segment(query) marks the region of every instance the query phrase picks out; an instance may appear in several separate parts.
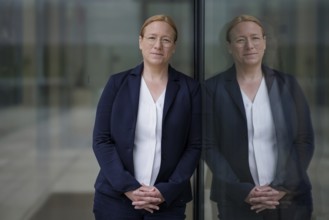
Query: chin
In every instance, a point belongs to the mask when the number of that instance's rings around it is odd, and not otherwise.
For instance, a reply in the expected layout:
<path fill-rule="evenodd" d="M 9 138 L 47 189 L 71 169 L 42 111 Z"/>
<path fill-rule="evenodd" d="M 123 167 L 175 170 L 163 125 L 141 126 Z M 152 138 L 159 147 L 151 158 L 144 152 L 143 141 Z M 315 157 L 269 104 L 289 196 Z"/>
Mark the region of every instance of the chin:
<path fill-rule="evenodd" d="M 258 60 L 252 59 L 248 60 L 247 61 L 246 59 L 245 64 L 254 65 L 261 64 L 260 60 L 256 59 Z"/>
<path fill-rule="evenodd" d="M 164 65 L 166 63 L 164 61 L 160 60 L 150 60 L 147 62 L 151 65 L 158 66 Z"/>

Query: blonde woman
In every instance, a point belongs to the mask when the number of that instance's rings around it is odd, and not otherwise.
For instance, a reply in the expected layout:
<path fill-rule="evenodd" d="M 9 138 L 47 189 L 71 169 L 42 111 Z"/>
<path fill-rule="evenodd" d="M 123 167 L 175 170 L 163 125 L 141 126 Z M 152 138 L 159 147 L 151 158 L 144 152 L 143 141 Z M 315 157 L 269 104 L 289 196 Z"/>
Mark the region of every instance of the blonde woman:
<path fill-rule="evenodd" d="M 94 213 L 97 220 L 144 219 L 185 219 L 185 213 L 186 203 L 192 200 L 190 180 L 199 160 L 201 148 L 201 95 L 199 83 L 173 68 L 169 63 L 176 48 L 176 43 L 178 36 L 176 26 L 171 18 L 165 15 L 156 15 L 147 19 L 140 30 L 139 45 L 144 61 L 136 67 L 114 75 L 109 80 L 105 87 L 97 108 L 93 137 L 93 148 L 100 167 L 100 171 L 95 184 Z"/>

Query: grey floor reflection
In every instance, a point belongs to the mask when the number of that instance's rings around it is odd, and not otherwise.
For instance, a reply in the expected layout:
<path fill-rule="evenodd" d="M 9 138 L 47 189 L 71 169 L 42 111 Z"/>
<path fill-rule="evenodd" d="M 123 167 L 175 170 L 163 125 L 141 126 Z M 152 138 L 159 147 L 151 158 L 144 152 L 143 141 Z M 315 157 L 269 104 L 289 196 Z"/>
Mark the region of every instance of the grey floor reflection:
<path fill-rule="evenodd" d="M 44 203 L 36 213 L 34 213 L 30 220 L 46 220 L 44 219 L 51 220 L 70 220 L 74 219 L 85 220 L 89 220 L 94 218 L 91 212 L 93 195 L 92 193 L 55 193 L 50 195 L 46 202 Z"/>
<path fill-rule="evenodd" d="M 48 119 L 37 120 L 37 112 L 32 108 L 14 108 L 0 111 L 0 220 L 26 220 L 77 219 L 81 220 L 88 219 L 93 219 L 92 212 L 92 202 L 93 184 L 98 170 L 98 166 L 91 149 L 91 134 L 94 117 L 94 108 L 78 107 L 64 112 L 57 109 L 48 109 Z M 328 220 L 329 212 L 327 207 L 329 203 L 329 176 L 326 172 L 329 168 L 329 149 L 326 145 L 328 141 L 329 121 L 327 109 L 317 109 L 313 114 L 316 136 L 316 150 L 309 171 L 313 186 L 314 204 L 314 220 Z M 216 208 L 209 200 L 208 191 L 209 181 L 212 177 L 206 172 L 205 187 L 205 219 L 216 219 Z M 187 219 L 193 218 L 189 214 Z M 193 207 L 189 206 L 189 210 Z"/>
<path fill-rule="evenodd" d="M 61 112 L 56 109 L 47 109 L 49 117 L 42 120 L 37 120 L 37 113 L 33 109 L 23 108 L 15 108 L 2 111 L 0 115 L 1 122 L 0 147 L 0 219 L 5 220 L 51 219 L 51 216 L 59 216 L 55 219 L 66 219 L 61 216 L 72 217 L 67 219 L 84 219 L 79 217 L 83 212 L 86 219 L 90 219 L 92 203 L 93 184 L 98 167 L 91 150 L 91 133 L 94 117 L 94 109 L 76 107 L 72 110 Z"/>

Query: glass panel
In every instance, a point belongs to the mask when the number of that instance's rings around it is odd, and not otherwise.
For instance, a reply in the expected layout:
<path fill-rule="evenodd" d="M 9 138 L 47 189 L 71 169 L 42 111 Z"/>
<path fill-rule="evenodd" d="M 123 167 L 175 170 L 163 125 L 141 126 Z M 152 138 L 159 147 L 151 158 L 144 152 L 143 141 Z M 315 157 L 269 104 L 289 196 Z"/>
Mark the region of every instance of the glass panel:
<path fill-rule="evenodd" d="M 259 0 L 247 1 L 241 0 L 219 1 L 211 0 L 205 2 L 206 11 L 205 26 L 205 78 L 207 79 L 226 69 L 232 65 L 232 60 L 227 51 L 225 40 L 225 34 L 224 25 L 234 17 L 240 14 L 251 14 L 261 19 L 267 32 L 267 45 L 264 63 L 273 68 L 294 75 L 301 86 L 310 106 L 315 136 L 315 151 L 308 172 L 312 185 L 314 208 L 312 219 L 328 219 L 329 215 L 328 207 L 329 203 L 328 197 L 329 179 L 327 158 L 329 154 L 328 148 L 329 140 L 328 132 L 329 106 L 328 90 L 329 86 L 328 62 L 329 56 L 329 31 L 328 27 L 329 1 L 311 1 L 301 0 L 285 1 L 281 0 L 275 1 L 263 1 Z M 200 186 L 204 193 L 205 202 L 204 207 L 204 219 L 217 219 L 218 212 L 215 202 L 209 199 L 213 174 L 208 167 L 204 164 L 204 184 Z"/>
<path fill-rule="evenodd" d="M 69 219 L 92 219 L 93 185 L 99 168 L 91 148 L 91 140 L 96 106 L 101 91 L 110 75 L 135 66 L 142 61 L 138 45 L 139 29 L 145 18 L 156 13 L 166 13 L 176 21 L 179 32 L 178 47 L 171 63 L 177 69 L 191 75 L 193 65 L 192 2 L 188 1 L 84 0 L 38 0 L 22 1 L 0 0 L 0 139 L 0 219 L 18 220 L 23 219 Z M 191 207 L 187 212 L 187 216 L 191 216 Z"/>

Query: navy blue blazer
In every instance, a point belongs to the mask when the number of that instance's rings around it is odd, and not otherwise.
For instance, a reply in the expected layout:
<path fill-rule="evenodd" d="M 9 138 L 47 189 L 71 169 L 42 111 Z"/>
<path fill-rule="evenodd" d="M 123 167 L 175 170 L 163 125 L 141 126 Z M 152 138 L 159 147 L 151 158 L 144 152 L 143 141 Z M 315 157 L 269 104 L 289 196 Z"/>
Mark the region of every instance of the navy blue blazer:
<path fill-rule="evenodd" d="M 213 175 L 211 191 L 211 199 L 221 204 L 232 205 L 239 206 L 245 204 L 244 200 L 255 185 L 249 168 L 248 157 L 248 140 L 247 121 L 241 92 L 236 77 L 236 70 L 234 64 L 230 69 L 209 79 L 205 83 L 205 130 L 204 135 L 206 161 Z M 313 154 L 314 148 L 314 137 L 310 114 L 308 105 L 301 89 L 294 77 L 290 75 L 262 66 L 268 91 L 269 98 L 276 132 L 278 152 L 278 158 L 275 178 L 271 185 L 274 188 L 288 192 L 284 199 L 294 202 L 311 205 L 311 185 L 307 174 L 307 170 Z"/>
<path fill-rule="evenodd" d="M 110 196 L 120 198 L 125 198 L 125 192 L 137 189 L 141 186 L 134 176 L 133 153 L 135 132 L 139 99 L 141 79 L 141 75 L 143 68 L 143 63 L 134 68 L 111 76 L 105 87 L 98 103 L 93 134 L 93 150 L 100 166 L 100 171 L 95 183 L 95 189 Z M 167 205 L 179 202 L 184 203 L 191 201 L 192 197 L 190 179 L 198 163 L 201 152 L 201 90 L 199 82 L 198 82 L 169 66 L 168 72 L 169 74 L 164 103 L 163 116 L 161 148 L 161 164 L 158 176 L 155 183 L 155 187 L 161 192 Z"/>

